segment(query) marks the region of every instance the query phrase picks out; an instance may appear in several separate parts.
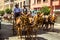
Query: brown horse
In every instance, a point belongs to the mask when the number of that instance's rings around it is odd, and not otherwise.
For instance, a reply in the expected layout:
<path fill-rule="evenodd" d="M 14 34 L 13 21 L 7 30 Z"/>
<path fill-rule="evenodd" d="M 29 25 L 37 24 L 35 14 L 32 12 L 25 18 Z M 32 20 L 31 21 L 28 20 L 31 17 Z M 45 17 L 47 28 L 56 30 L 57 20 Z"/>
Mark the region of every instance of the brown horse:
<path fill-rule="evenodd" d="M 43 15 L 43 24 L 42 25 L 43 29 L 49 30 L 48 29 L 48 15 Z"/>
<path fill-rule="evenodd" d="M 14 20 L 14 28 L 16 35 L 20 36 L 21 40 L 22 40 L 22 28 L 23 30 L 21 23 L 21 18 L 20 20 L 21 17 L 20 16 L 15 19 L 17 20 Z"/>
<path fill-rule="evenodd" d="M 53 30 L 54 28 L 54 24 L 56 20 L 57 17 L 54 13 L 53 15 L 49 15 L 49 18 L 50 30 Z"/>
<path fill-rule="evenodd" d="M 36 38 L 38 30 L 42 28 L 43 20 L 43 18 L 41 14 L 38 14 L 33 17 L 34 21 L 33 26 L 33 30 L 35 33 L 34 32 Z"/>
<path fill-rule="evenodd" d="M 21 15 L 20 17 L 16 18 L 17 20 L 15 22 L 17 30 L 17 34 L 21 36 L 22 39 L 22 34 L 23 36 L 22 31 L 25 31 L 25 37 L 30 35 L 32 30 L 31 24 L 32 22 L 32 18 L 25 14 Z"/>

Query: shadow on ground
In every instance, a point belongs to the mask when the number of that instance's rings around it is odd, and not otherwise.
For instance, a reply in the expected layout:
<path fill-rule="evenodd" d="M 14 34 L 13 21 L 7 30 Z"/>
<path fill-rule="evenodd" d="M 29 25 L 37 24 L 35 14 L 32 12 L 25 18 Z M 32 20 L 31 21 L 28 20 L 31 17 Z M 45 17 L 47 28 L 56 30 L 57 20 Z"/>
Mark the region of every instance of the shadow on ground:
<path fill-rule="evenodd" d="M 33 38 L 27 38 L 24 40 L 48 40 L 42 37 L 38 37 L 36 38 L 31 39 Z"/>
<path fill-rule="evenodd" d="M 5 25 L 3 24 L 1 25 L 1 29 L 0 32 L 1 30 L 0 35 L 0 40 L 8 39 L 8 38 L 13 36 L 12 32 L 13 34 L 12 29 L 13 26 L 11 25 Z M 44 34 L 45 34 L 50 31 L 44 31 L 46 30 L 42 31 L 44 30 L 39 30 L 37 34 L 41 34 L 39 35 Z M 48 40 L 46 39 L 41 37 L 37 37 L 38 40 Z M 60 33 L 60 30 L 56 29 L 54 29 L 54 32 Z M 26 38 L 26 40 L 30 40 L 32 38 Z M 35 40 L 35 38 L 32 39 Z"/>

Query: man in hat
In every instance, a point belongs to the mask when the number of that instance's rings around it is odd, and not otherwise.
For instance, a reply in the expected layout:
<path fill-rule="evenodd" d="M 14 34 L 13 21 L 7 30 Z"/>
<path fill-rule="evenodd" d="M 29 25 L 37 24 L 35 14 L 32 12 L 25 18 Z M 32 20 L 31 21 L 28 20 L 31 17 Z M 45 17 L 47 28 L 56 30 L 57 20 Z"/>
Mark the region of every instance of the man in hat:
<path fill-rule="evenodd" d="M 26 6 L 24 6 L 23 11 L 24 14 L 28 14 L 26 13 L 28 12 Z"/>
<path fill-rule="evenodd" d="M 18 4 L 16 4 L 14 9 L 14 13 L 15 19 L 19 16 L 21 15 L 22 9 L 20 9 Z"/>

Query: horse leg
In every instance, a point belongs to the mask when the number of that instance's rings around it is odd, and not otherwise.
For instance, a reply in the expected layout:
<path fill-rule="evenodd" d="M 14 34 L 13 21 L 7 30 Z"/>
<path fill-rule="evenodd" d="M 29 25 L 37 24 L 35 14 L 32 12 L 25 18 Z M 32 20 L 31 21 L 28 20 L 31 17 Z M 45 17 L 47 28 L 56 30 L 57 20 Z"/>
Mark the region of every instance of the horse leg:
<path fill-rule="evenodd" d="M 50 24 L 50 30 L 53 31 L 54 31 L 54 23 Z"/>
<path fill-rule="evenodd" d="M 43 31 L 44 27 L 43 29 L 44 25 L 43 23 L 41 28 L 42 28 Z"/>
<path fill-rule="evenodd" d="M 35 39 L 37 40 L 37 33 L 38 29 L 36 27 L 35 32 Z"/>
<path fill-rule="evenodd" d="M 54 22 L 53 25 L 53 30 L 51 31 L 54 31 Z"/>
<path fill-rule="evenodd" d="M 30 32 L 30 28 L 28 28 L 27 33 L 27 38 L 31 40 L 30 37 L 31 39 Z"/>
<path fill-rule="evenodd" d="M 14 27 L 16 27 L 15 24 L 14 20 L 13 23 L 13 30 L 12 28 L 13 32 L 13 35 L 15 35 L 15 31 Z"/>
<path fill-rule="evenodd" d="M 48 24 L 47 23 L 45 24 L 46 30 L 48 30 Z"/>
<path fill-rule="evenodd" d="M 22 40 L 22 30 L 21 31 L 19 27 L 17 33 L 18 36 L 18 40 L 19 39 L 21 38 L 21 40 Z"/>
<path fill-rule="evenodd" d="M 31 30 L 32 40 L 33 40 L 33 28 L 31 28 Z"/>
<path fill-rule="evenodd" d="M 26 40 L 27 36 L 27 30 L 24 31 L 25 39 Z M 26 29 L 26 28 L 25 27 L 25 29 Z"/>
<path fill-rule="evenodd" d="M 35 39 L 37 40 L 37 33 L 38 31 L 36 29 L 35 34 Z"/>
<path fill-rule="evenodd" d="M 17 34 L 19 39 L 20 37 L 19 38 L 20 34 L 19 32 L 20 32 L 19 28 L 18 27 Z"/>
<path fill-rule="evenodd" d="M 20 30 L 20 36 L 21 40 L 22 40 L 22 30 Z"/>

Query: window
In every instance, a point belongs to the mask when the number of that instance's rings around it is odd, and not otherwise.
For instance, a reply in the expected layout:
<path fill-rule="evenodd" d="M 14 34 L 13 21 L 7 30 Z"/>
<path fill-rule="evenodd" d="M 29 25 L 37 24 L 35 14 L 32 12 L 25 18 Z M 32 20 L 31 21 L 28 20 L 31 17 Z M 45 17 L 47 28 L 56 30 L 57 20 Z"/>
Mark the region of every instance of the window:
<path fill-rule="evenodd" d="M 22 9 L 22 2 L 20 2 L 20 6 Z"/>
<path fill-rule="evenodd" d="M 41 0 L 37 0 L 38 5 L 40 2 L 41 4 Z"/>
<path fill-rule="evenodd" d="M 25 6 L 25 1 L 23 3 Z"/>
<path fill-rule="evenodd" d="M 26 0 L 26 4 L 29 5 L 30 0 Z"/>
<path fill-rule="evenodd" d="M 43 0 L 43 2 L 47 2 L 49 0 Z"/>
<path fill-rule="evenodd" d="M 36 4 L 36 0 L 34 0 L 34 4 Z"/>
<path fill-rule="evenodd" d="M 25 1 L 23 1 L 23 6 L 25 6 Z"/>
<path fill-rule="evenodd" d="M 10 7 L 13 8 L 13 4 L 10 4 Z"/>

